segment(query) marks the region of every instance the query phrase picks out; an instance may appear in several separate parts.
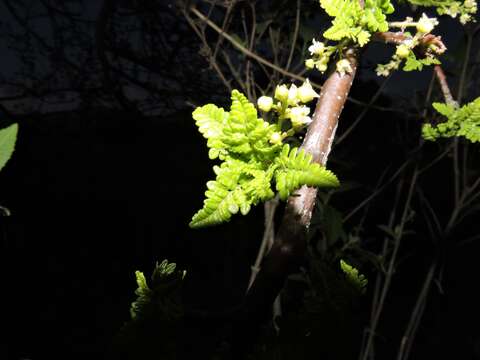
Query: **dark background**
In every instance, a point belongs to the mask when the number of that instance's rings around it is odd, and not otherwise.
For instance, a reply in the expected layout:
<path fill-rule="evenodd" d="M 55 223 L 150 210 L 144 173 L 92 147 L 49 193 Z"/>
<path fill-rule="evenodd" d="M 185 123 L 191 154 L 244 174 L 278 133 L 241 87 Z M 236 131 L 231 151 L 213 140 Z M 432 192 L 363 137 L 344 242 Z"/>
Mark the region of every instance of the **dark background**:
<path fill-rule="evenodd" d="M 191 118 L 192 106 L 212 102 L 221 104 L 227 93 L 200 54 L 197 40 L 172 2 L 154 3 L 159 19 L 151 29 L 152 33 L 161 25 L 165 41 L 152 44 L 161 52 L 143 58 L 152 75 L 147 75 L 127 64 L 119 70 L 102 72 L 97 62 L 87 60 L 99 50 L 82 45 L 86 59 L 79 69 L 67 68 L 71 43 L 64 45 L 65 54 L 55 53 L 63 46 L 43 49 L 12 14 L 7 4 L 22 12 L 29 2 L 5 2 L 0 5 L 2 23 L 0 105 L 2 127 L 13 121 L 20 124 L 15 154 L 0 175 L 0 204 L 11 211 L 12 217 L 0 217 L 4 276 L 3 291 L 5 319 L 2 324 L 7 334 L 0 355 L 2 359 L 98 358 L 106 355 L 118 331 L 129 318 L 129 305 L 134 300 L 135 270 L 150 273 L 156 262 L 165 258 L 186 269 L 185 302 L 191 308 L 208 312 L 232 308 L 241 301 L 263 231 L 263 210 L 260 205 L 245 217 L 235 216 L 231 223 L 210 229 L 192 230 L 188 228 L 189 219 L 202 205 L 205 182 L 213 176 L 206 147 Z M 427 310 L 418 332 L 412 358 L 439 357 L 450 352 L 460 359 L 480 359 L 478 276 L 478 242 L 463 247 L 442 249 L 444 272 L 440 284 L 432 288 Z M 347 211 L 370 192 L 384 169 L 397 166 L 407 155 L 399 126 L 418 137 L 420 126 L 400 114 L 370 110 L 368 117 L 348 140 L 333 151 L 330 167 L 342 178 L 363 185 L 358 191 L 333 199 L 338 210 Z M 437 252 L 425 235 L 425 225 L 415 224 L 417 232 L 403 242 L 401 259 L 380 329 L 378 354 L 389 354 L 395 350 L 428 265 Z M 416 82 L 398 82 L 402 74 L 396 74 L 386 94 L 377 103 L 386 106 L 408 101 L 412 109 L 427 87 Z M 196 319 L 189 322 L 190 345 L 199 357 L 210 348 L 223 324 Z M 387 190 L 372 206 L 365 233 L 364 246 L 375 248 L 375 238 L 380 236 L 376 225 L 386 222 L 391 206 L 393 189 Z M 448 164 L 439 164 L 423 180 L 439 208 L 449 206 L 450 194 L 443 189 L 451 187 Z M 371 80 L 371 58 L 366 57 L 351 96 L 367 102 L 378 88 L 377 80 Z M 70 40 L 95 39 L 93 21 L 72 32 Z M 456 235 L 460 238 L 479 231 L 478 216 L 468 218 Z M 99 18 L 102 6 L 87 1 L 79 14 L 92 21 Z M 124 86 L 121 96 L 111 79 L 124 78 L 135 73 L 141 84 Z M 60 100 L 52 78 L 64 72 L 69 89 Z M 345 128 L 361 109 L 349 103 L 341 120 Z M 37 24 L 36 32 L 48 42 L 56 38 L 47 25 Z M 424 160 L 437 152 L 437 144 L 428 144 Z M 122 28 L 110 26 L 106 43 Z M 370 289 L 361 311 L 368 317 Z M 125 57 L 109 57 L 111 64 L 123 64 Z M 453 37 L 452 52 L 461 50 L 462 44 Z M 29 60 L 37 66 L 27 78 Z M 136 16 L 145 16 L 151 9 L 145 6 Z M 22 49 L 19 39 L 31 39 Z M 420 76 L 430 80 L 430 69 Z M 125 93 L 131 101 L 121 102 Z M 134 20 L 125 24 L 134 27 Z"/>

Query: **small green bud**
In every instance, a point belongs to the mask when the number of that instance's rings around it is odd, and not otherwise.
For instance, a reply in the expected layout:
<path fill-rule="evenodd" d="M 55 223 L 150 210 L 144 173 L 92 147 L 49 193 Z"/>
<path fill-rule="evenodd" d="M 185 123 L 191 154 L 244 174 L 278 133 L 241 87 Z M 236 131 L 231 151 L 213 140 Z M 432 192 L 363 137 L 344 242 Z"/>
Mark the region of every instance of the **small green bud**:
<path fill-rule="evenodd" d="M 418 32 L 423 33 L 430 33 L 433 29 L 438 23 L 437 19 L 435 18 L 428 18 L 428 16 L 424 13 L 423 12 L 422 16 L 418 22 L 416 27 Z"/>
<path fill-rule="evenodd" d="M 265 112 L 269 112 L 272 108 L 273 103 L 273 99 L 271 97 L 267 96 L 261 96 L 258 100 L 257 102 L 259 109 Z"/>
<path fill-rule="evenodd" d="M 328 66 L 326 62 L 324 61 L 320 61 L 316 62 L 316 67 L 319 71 L 323 73 L 324 72 L 327 70 Z"/>
<path fill-rule="evenodd" d="M 311 69 L 313 69 L 315 66 L 315 62 L 312 58 L 305 60 L 305 64 L 306 68 Z"/>
<path fill-rule="evenodd" d="M 396 51 L 396 55 L 400 58 L 405 58 L 409 55 L 410 51 L 410 50 L 407 45 L 403 44 L 401 44 L 397 46 Z"/>
<path fill-rule="evenodd" d="M 274 132 L 271 136 L 269 140 L 270 143 L 273 144 L 280 144 L 282 141 L 282 137 L 280 133 L 278 132 Z"/>

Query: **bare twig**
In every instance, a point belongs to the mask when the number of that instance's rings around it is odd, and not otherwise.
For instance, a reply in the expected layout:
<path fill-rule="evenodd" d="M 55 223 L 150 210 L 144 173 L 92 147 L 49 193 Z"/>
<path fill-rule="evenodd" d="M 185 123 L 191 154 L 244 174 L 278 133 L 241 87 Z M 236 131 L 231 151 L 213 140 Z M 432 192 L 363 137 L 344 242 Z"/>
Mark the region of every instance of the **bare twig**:
<path fill-rule="evenodd" d="M 297 8 L 295 22 L 295 26 L 289 55 L 285 68 L 288 71 L 290 67 L 292 61 L 295 48 L 298 36 L 299 29 L 300 23 L 300 15 L 301 5 L 300 0 L 297 0 Z"/>

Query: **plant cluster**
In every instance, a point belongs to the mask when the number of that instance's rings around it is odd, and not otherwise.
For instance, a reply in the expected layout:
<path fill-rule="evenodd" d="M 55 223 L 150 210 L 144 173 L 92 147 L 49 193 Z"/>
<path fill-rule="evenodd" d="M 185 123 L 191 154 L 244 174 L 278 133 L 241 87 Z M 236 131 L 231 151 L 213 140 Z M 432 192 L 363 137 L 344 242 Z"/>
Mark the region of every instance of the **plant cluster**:
<path fill-rule="evenodd" d="M 237 90 L 233 90 L 231 96 L 232 104 L 229 112 L 212 104 L 208 104 L 198 108 L 192 113 L 201 134 L 206 138 L 210 159 L 221 159 L 221 165 L 215 165 L 213 169 L 216 175 L 216 179 L 207 183 L 206 197 L 203 208 L 194 215 L 189 226 L 195 228 L 219 224 L 229 220 L 233 214 L 240 213 L 245 215 L 250 211 L 251 206 L 273 198 L 275 194 L 272 188 L 273 181 L 280 198 L 284 200 L 302 185 L 315 186 L 338 186 L 339 182 L 335 175 L 324 167 L 312 162 L 312 156 L 283 141 L 311 121 L 308 115 L 309 109 L 302 104 L 312 100 L 316 95 L 308 82 L 299 88 L 292 84 L 289 89 L 286 85 L 278 86 L 275 92 L 275 104 L 273 98 L 265 97 L 259 99 L 259 107 L 266 112 L 271 111 L 279 117 L 276 123 L 270 123 L 258 117 L 257 109 L 246 97 Z M 289 119 L 290 125 L 285 121 Z"/>
<path fill-rule="evenodd" d="M 362 294 L 365 293 L 368 280 L 363 274 L 359 273 L 358 269 L 357 269 L 349 264 L 343 260 L 340 260 L 340 265 L 342 270 L 345 274 L 347 281 Z"/>
<path fill-rule="evenodd" d="M 477 4 L 475 0 L 466 0 L 462 2 L 454 0 L 408 0 L 410 4 L 426 7 L 435 7 L 438 14 L 441 15 L 447 15 L 453 18 L 459 17 L 459 21 L 463 24 L 465 24 L 473 20 L 473 16 L 477 11 Z"/>
<path fill-rule="evenodd" d="M 138 287 L 135 291 L 137 298 L 131 305 L 130 311 L 131 319 L 135 321 L 152 318 L 159 318 L 165 320 L 170 320 L 178 318 L 182 315 L 182 307 L 178 295 L 178 291 L 186 274 L 186 270 L 178 270 L 175 263 L 170 263 L 165 259 L 159 264 L 157 262 L 152 274 L 150 287 L 143 273 L 139 271 L 135 272 L 136 281 Z"/>
<path fill-rule="evenodd" d="M 478 98 L 460 108 L 454 104 L 438 103 L 433 103 L 432 105 L 436 111 L 447 118 L 447 120 L 436 125 L 433 125 L 429 123 L 424 124 L 422 128 L 422 136 L 427 140 L 434 141 L 439 138 L 448 138 L 456 136 L 462 136 L 472 142 L 480 142 L 480 98 Z"/>
<path fill-rule="evenodd" d="M 377 76 L 388 76 L 390 72 L 399 68 L 402 62 L 404 62 L 403 71 L 423 70 L 423 66 L 435 64 L 440 64 L 440 62 L 436 57 L 441 54 L 446 50 L 443 44 L 440 45 L 430 33 L 438 23 L 437 18 L 429 18 L 424 12 L 420 19 L 415 22 L 412 18 L 408 17 L 405 21 L 392 23 L 389 25 L 392 27 L 397 27 L 401 29 L 405 38 L 396 46 L 396 50 L 390 61 L 386 64 L 379 64 L 376 69 Z M 414 50 L 420 46 L 426 47 L 423 52 L 423 57 L 418 58 Z M 409 27 L 414 27 L 416 30 L 415 36 L 404 30 Z"/>

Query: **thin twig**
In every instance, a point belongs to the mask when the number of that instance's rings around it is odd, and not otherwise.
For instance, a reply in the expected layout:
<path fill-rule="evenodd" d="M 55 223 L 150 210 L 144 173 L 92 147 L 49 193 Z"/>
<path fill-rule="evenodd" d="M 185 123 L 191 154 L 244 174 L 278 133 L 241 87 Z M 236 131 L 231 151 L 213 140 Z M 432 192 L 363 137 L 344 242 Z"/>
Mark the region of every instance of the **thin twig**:
<path fill-rule="evenodd" d="M 395 262 L 403 234 L 404 226 L 405 226 L 410 209 L 411 200 L 418 176 L 418 169 L 415 167 L 411 180 L 400 223 L 399 222 L 398 228 L 395 232 L 394 246 L 387 270 L 383 287 L 378 303 L 377 310 L 372 320 L 370 331 L 374 335 L 384 306 L 385 299 L 388 293 L 393 276 Z M 372 335 L 367 340 L 362 359 L 366 360 L 369 355 L 370 349 L 373 343 L 374 336 Z"/>
<path fill-rule="evenodd" d="M 391 77 L 391 73 L 382 83 L 375 93 L 366 107 L 364 107 L 353 123 L 339 136 L 335 142 L 335 145 L 339 145 L 355 128 L 358 124 L 364 117 L 371 108 L 371 107 L 382 93 L 388 82 Z"/>
<path fill-rule="evenodd" d="M 435 260 L 431 265 L 428 271 L 421 290 L 419 294 L 413 310 L 401 341 L 400 347 L 397 356 L 397 360 L 407 360 L 410 353 L 411 347 L 413 343 L 414 335 L 415 331 L 418 327 L 421 320 L 427 299 L 429 290 L 436 270 L 437 264 Z"/>
<path fill-rule="evenodd" d="M 294 52 L 298 36 L 300 21 L 300 9 L 301 7 L 300 0 L 297 0 L 297 8 L 295 22 L 295 26 L 289 55 L 285 68 L 288 71 L 290 67 Z"/>

